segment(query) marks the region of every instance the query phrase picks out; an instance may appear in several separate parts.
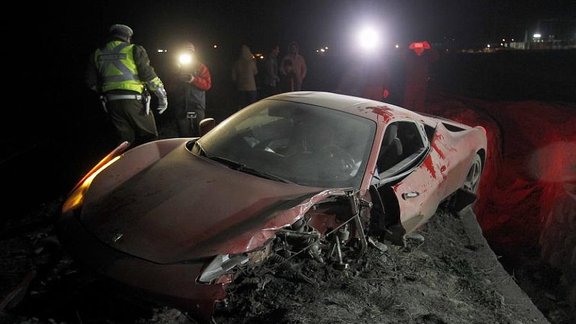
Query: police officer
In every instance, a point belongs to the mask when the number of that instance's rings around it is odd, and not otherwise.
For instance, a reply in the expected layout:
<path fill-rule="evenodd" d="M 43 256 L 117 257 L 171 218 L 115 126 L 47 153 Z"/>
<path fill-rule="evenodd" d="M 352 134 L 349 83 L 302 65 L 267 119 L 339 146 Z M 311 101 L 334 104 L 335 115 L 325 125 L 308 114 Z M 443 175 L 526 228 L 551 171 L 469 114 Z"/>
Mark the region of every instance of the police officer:
<path fill-rule="evenodd" d="M 128 26 L 121 24 L 115 24 L 110 27 L 108 41 L 103 47 L 96 49 L 90 58 L 86 73 L 86 82 L 89 88 L 101 94 L 103 106 L 117 132 L 120 142 L 127 141 L 133 146 L 141 144 L 158 138 L 158 132 L 154 114 L 149 110 L 150 98 L 148 90 L 154 93 L 158 99 L 157 111 L 161 115 L 167 108 L 167 95 L 163 84 L 151 65 L 147 52 L 142 46 L 131 44 L 131 39 L 134 31 Z"/>
<path fill-rule="evenodd" d="M 198 58 L 194 44 L 190 42 L 185 42 L 182 47 L 175 77 L 176 80 L 174 89 L 171 89 L 171 101 L 173 105 L 178 134 L 181 137 L 186 137 L 199 136 L 198 126 L 200 121 L 205 117 L 206 103 L 206 91 L 210 89 L 212 84 L 210 71 Z"/>

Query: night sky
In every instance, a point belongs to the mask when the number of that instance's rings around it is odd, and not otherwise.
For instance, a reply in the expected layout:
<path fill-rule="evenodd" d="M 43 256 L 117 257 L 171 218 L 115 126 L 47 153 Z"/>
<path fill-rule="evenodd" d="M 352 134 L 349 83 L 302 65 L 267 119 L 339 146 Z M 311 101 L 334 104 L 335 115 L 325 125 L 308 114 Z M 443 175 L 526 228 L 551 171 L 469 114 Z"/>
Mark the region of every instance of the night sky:
<path fill-rule="evenodd" d="M 255 49 L 266 48 L 273 42 L 284 44 L 292 40 L 298 40 L 303 47 L 315 48 L 324 45 L 335 47 L 346 46 L 350 36 L 360 24 L 369 22 L 379 27 L 386 41 L 393 43 L 425 39 L 437 42 L 449 39 L 464 45 L 486 42 L 504 37 L 523 37 L 525 31 L 533 32 L 539 19 L 576 19 L 576 1 L 465 0 L 379 0 L 287 0 L 249 1 L 243 0 L 223 1 L 219 0 L 201 1 L 152 1 L 148 0 L 132 1 L 105 0 L 88 3 L 81 1 L 70 1 L 61 8 L 62 17 L 50 16 L 45 17 L 65 36 L 72 29 L 82 37 L 77 40 L 91 48 L 102 40 L 109 25 L 116 23 L 126 23 L 135 29 L 134 41 L 152 48 L 168 47 L 182 39 L 189 39 L 208 46 L 214 43 L 223 44 L 245 42 Z"/>

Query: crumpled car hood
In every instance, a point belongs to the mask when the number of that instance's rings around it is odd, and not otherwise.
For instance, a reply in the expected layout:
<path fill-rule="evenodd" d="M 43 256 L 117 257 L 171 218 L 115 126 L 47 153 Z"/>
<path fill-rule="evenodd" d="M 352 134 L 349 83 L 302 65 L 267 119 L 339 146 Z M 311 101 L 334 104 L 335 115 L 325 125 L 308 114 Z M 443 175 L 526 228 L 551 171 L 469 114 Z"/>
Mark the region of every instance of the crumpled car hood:
<path fill-rule="evenodd" d="M 81 215 L 81 222 L 103 242 L 125 253 L 158 263 L 172 263 L 212 256 L 217 254 L 245 252 L 258 247 L 271 237 L 275 229 L 290 224 L 310 207 L 310 198 L 319 193 L 322 189 L 278 182 L 235 171 L 213 161 L 197 157 L 182 148 L 173 151 L 121 185 L 104 194 L 100 193 L 93 195 L 99 198 L 90 199 L 90 190 L 99 191 L 97 177 L 87 193 L 86 202 Z M 105 169 L 100 176 L 107 177 Z"/>

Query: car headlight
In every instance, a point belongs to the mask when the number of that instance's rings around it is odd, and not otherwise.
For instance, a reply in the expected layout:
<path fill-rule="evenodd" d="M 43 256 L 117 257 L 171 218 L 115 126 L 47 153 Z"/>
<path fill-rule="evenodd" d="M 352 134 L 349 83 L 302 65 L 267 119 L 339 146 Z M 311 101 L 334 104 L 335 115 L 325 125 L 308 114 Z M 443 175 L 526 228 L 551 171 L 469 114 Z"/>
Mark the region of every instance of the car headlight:
<path fill-rule="evenodd" d="M 82 205 L 84 199 L 84 195 L 90 186 L 94 178 L 103 170 L 120 158 L 121 154 L 129 148 L 130 143 L 126 141 L 119 145 L 111 152 L 107 155 L 84 176 L 76 185 L 69 194 L 62 207 L 62 213 L 67 213 Z"/>
<path fill-rule="evenodd" d="M 241 254 L 236 255 L 219 255 L 214 258 L 210 263 L 203 271 L 198 280 L 201 283 L 205 283 L 207 284 L 220 277 L 239 265 L 242 265 L 248 262 L 249 260 L 248 256 Z"/>

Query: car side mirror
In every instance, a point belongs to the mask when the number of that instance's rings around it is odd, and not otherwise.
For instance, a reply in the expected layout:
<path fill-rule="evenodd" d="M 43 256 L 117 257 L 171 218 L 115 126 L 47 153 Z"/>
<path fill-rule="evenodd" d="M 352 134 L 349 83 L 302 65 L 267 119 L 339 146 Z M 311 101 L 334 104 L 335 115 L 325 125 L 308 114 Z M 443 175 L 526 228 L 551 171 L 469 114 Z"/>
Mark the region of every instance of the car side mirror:
<path fill-rule="evenodd" d="M 215 127 L 216 123 L 214 118 L 206 118 L 202 120 L 201 120 L 199 124 L 199 135 L 202 136 L 204 135 Z"/>

